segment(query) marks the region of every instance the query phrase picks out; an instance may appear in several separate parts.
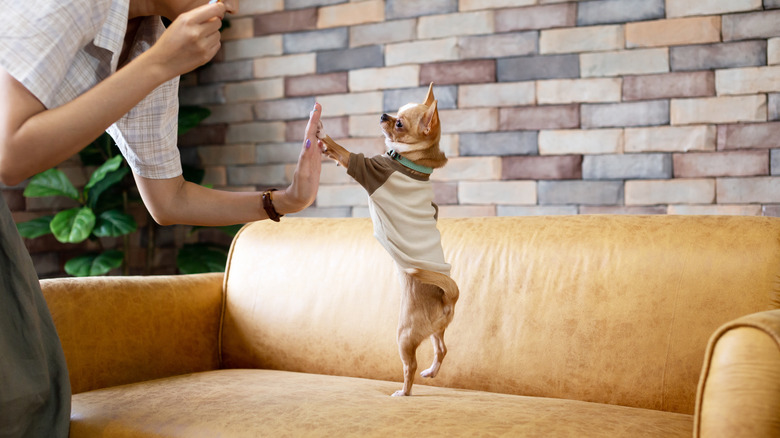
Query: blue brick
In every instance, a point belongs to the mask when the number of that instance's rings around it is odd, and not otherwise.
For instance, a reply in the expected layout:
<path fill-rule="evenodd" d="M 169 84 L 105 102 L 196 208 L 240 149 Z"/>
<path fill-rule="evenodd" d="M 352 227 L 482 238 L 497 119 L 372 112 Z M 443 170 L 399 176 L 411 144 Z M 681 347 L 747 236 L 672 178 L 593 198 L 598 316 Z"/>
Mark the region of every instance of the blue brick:
<path fill-rule="evenodd" d="M 771 175 L 780 175 L 780 149 L 776 149 L 771 151 Z"/>
<path fill-rule="evenodd" d="M 780 0 L 764 0 L 763 3 L 765 9 L 780 8 Z"/>
<path fill-rule="evenodd" d="M 288 54 L 297 53 L 305 53 L 324 50 L 344 49 L 348 47 L 349 43 L 349 36 L 347 27 L 304 32 L 290 33 L 283 35 L 283 45 L 284 53 Z"/>
<path fill-rule="evenodd" d="M 388 90 L 384 92 L 383 99 L 383 111 L 391 113 L 397 112 L 399 108 L 409 103 L 416 102 L 422 102 L 425 98 L 429 86 L 412 88 Z M 434 84 L 434 93 L 437 100 L 437 107 L 439 110 L 446 109 L 455 109 L 457 106 L 457 86 L 452 85 L 448 86 L 438 86 Z"/>
<path fill-rule="evenodd" d="M 502 58 L 497 60 L 497 71 L 498 81 L 503 82 L 510 82 L 543 79 L 552 79 L 579 78 L 580 74 L 579 56 L 575 54 L 568 55 L 530 56 L 522 57 Z"/>
<path fill-rule="evenodd" d="M 667 179 L 672 178 L 672 154 L 622 154 L 620 155 L 585 155 L 583 162 L 583 179 L 613 180 L 634 179 Z"/>
<path fill-rule="evenodd" d="M 658 19 L 664 18 L 665 14 L 665 7 L 664 0 L 603 0 L 599 1 L 587 1 L 578 3 L 577 26 L 584 26 L 600 24 L 620 23 Z"/>
<path fill-rule="evenodd" d="M 459 151 L 461 156 L 498 156 L 521 155 L 534 155 L 538 154 L 538 131 L 515 131 L 513 132 L 481 133 L 465 133 L 460 135 L 459 144 Z"/>
<path fill-rule="evenodd" d="M 770 93 L 768 96 L 768 116 L 770 121 L 780 121 L 780 93 Z"/>
<path fill-rule="evenodd" d="M 384 66 L 384 58 L 382 46 L 375 45 L 350 49 L 321 52 L 317 53 L 316 61 L 317 67 L 317 73 L 328 73 L 340 71 L 346 71 L 354 69 L 378 67 Z"/>
<path fill-rule="evenodd" d="M 581 127 L 586 129 L 595 128 L 628 127 L 663 125 L 668 125 L 670 121 L 670 106 L 668 100 L 655 100 L 624 103 L 604 104 L 583 104 L 580 109 L 581 115 Z"/>
<path fill-rule="evenodd" d="M 387 0 L 385 10 L 386 20 L 416 17 L 426 15 L 434 15 L 457 12 L 458 8 L 458 0 L 428 0 L 424 1 L 416 0 Z"/>
<path fill-rule="evenodd" d="M 767 42 L 763 40 L 727 43 L 670 47 L 670 63 L 672 71 L 684 71 L 718 69 L 757 66 L 763 66 L 767 64 Z"/>

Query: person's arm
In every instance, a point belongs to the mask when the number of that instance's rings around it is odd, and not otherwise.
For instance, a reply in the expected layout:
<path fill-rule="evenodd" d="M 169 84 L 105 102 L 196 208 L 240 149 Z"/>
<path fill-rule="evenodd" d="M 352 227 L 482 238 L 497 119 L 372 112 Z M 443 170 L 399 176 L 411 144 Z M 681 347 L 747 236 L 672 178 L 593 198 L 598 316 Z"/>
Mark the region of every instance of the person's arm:
<path fill-rule="evenodd" d="M 261 194 L 257 192 L 232 192 L 210 189 L 185 181 L 181 176 L 168 179 L 150 179 L 134 175 L 140 193 L 148 210 L 156 222 L 162 225 L 182 224 L 212 226 L 230 225 L 266 219 L 268 216 L 262 206 Z M 292 184 L 284 190 L 275 191 L 272 196 L 275 209 L 279 214 L 286 214 L 300 211 L 312 204 L 315 200 L 319 184 L 322 159 L 320 145 L 316 136 L 321 114 L 321 106 L 317 104 L 311 114 L 306 130 L 301 152 Z M 310 145 L 307 149 L 307 139 Z"/>
<path fill-rule="evenodd" d="M 57 108 L 48 109 L 28 90 L 5 70 L 0 67 L 0 131 L 0 183 L 15 185 L 40 172 L 55 166 L 77 152 L 96 138 L 112 124 L 118 120 L 158 86 L 205 63 L 215 55 L 220 46 L 219 30 L 225 10 L 224 4 L 218 3 L 197 8 L 178 17 L 153 47 L 77 98 Z"/>

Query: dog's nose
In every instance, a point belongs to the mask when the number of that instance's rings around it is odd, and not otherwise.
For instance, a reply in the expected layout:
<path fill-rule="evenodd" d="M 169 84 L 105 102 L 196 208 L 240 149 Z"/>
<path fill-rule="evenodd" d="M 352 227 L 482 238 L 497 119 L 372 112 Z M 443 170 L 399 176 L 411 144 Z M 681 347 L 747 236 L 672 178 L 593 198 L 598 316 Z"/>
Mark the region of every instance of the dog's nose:
<path fill-rule="evenodd" d="M 390 118 L 391 117 L 387 115 L 389 114 L 382 114 L 380 118 L 382 122 L 388 121 Z"/>

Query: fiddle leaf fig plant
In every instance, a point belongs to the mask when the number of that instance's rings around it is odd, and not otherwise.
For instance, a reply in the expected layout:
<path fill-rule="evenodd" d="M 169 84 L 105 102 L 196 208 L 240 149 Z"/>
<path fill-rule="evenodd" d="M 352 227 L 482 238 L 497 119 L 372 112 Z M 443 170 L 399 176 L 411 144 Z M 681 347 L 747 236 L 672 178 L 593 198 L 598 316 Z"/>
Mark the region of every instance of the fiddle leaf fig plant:
<path fill-rule="evenodd" d="M 27 197 L 43 197 L 62 196 L 76 201 L 80 206 L 61 211 L 54 215 L 40 217 L 17 225 L 20 233 L 23 237 L 31 239 L 51 234 L 61 243 L 81 243 L 88 239 L 96 240 L 101 237 L 119 237 L 135 232 L 138 227 L 133 217 L 117 207 L 113 207 L 111 201 L 101 202 L 101 195 L 121 181 L 129 171 L 123 164 L 122 155 L 116 155 L 106 161 L 95 170 L 83 190 L 79 191 L 61 170 L 53 168 L 32 177 L 23 194 Z M 72 276 L 102 275 L 122 265 L 124 257 L 123 251 L 111 250 L 83 255 L 67 261 L 65 265 L 65 271 Z"/>

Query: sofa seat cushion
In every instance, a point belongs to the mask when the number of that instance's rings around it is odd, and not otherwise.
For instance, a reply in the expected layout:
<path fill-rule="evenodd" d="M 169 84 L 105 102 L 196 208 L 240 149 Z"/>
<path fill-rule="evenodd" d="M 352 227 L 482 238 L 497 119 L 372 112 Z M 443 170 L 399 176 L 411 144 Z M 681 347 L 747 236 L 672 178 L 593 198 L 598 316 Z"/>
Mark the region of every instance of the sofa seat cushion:
<path fill-rule="evenodd" d="M 332 436 L 415 436 L 476 434 L 490 436 L 663 437 L 691 437 L 694 419 L 689 415 L 568 400 L 528 397 L 415 385 L 413 397 L 389 397 L 401 384 L 393 382 L 267 370 L 220 370 L 179 376 L 81 393 L 73 396 L 70 438 L 103 437 L 185 437 Z"/>

